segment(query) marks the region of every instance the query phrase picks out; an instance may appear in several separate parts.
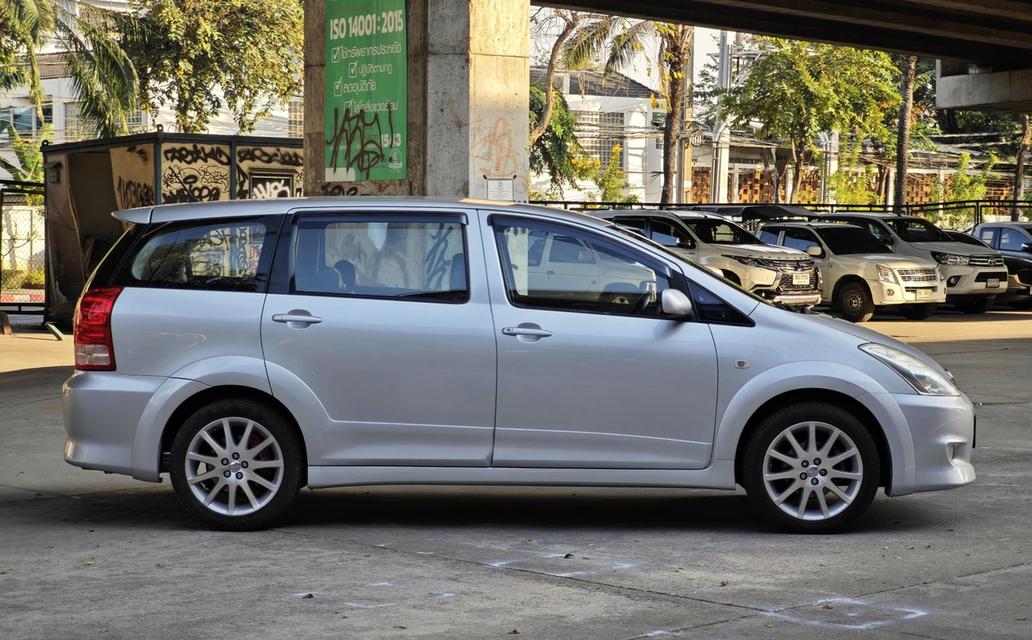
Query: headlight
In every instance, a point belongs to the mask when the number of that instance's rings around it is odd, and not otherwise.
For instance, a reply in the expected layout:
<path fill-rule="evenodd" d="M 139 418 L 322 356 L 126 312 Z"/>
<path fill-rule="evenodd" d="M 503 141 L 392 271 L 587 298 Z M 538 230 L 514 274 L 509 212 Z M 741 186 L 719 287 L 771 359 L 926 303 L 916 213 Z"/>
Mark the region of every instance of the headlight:
<path fill-rule="evenodd" d="M 723 255 L 723 257 L 733 259 L 743 264 L 750 266 L 756 266 L 770 268 L 762 259 L 744 256 L 730 255 Z"/>
<path fill-rule="evenodd" d="M 878 264 L 877 268 L 879 280 L 884 283 L 893 284 L 897 284 L 897 279 L 892 269 L 886 265 Z"/>
<path fill-rule="evenodd" d="M 861 350 L 878 359 L 887 365 L 908 382 L 919 394 L 937 396 L 955 396 L 960 394 L 959 390 L 948 377 L 919 359 L 899 349 L 886 345 L 875 343 L 867 343 L 859 346 Z"/>
<path fill-rule="evenodd" d="M 955 254 L 932 252 L 931 254 L 934 259 L 941 264 L 956 266 L 963 266 L 969 264 L 969 257 Z"/>

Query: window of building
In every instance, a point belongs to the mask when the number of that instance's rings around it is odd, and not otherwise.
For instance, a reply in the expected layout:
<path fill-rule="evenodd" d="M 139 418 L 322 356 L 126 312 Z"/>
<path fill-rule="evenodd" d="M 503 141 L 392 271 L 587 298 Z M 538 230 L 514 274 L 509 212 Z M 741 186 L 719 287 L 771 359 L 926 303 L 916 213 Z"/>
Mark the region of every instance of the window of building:
<path fill-rule="evenodd" d="M 303 137 L 304 129 L 304 103 L 303 98 L 299 97 L 292 98 L 288 105 L 288 129 L 287 133 L 288 137 L 294 137 L 299 138 Z"/>
<path fill-rule="evenodd" d="M 613 146 L 620 145 L 622 149 L 618 164 L 622 169 L 626 167 L 625 131 L 624 126 L 625 114 L 621 112 L 609 112 L 576 110 L 572 112 L 577 122 L 577 137 L 584 151 L 590 156 L 599 160 L 603 168 L 608 166 L 612 157 Z"/>
<path fill-rule="evenodd" d="M 12 128 L 23 137 L 31 137 L 36 135 L 45 123 L 50 123 L 53 119 L 53 107 L 52 102 L 45 102 L 42 109 L 42 118 L 34 106 L 10 106 L 0 107 L 0 139 L 6 142 L 10 135 L 8 128 Z"/>
<path fill-rule="evenodd" d="M 64 140 L 72 141 L 95 138 L 98 134 L 95 124 L 82 114 L 80 103 L 76 102 L 66 102 L 64 106 L 65 121 L 64 132 Z M 148 130 L 149 120 L 146 113 L 141 110 L 137 110 L 127 115 L 127 127 L 129 133 L 140 133 Z"/>

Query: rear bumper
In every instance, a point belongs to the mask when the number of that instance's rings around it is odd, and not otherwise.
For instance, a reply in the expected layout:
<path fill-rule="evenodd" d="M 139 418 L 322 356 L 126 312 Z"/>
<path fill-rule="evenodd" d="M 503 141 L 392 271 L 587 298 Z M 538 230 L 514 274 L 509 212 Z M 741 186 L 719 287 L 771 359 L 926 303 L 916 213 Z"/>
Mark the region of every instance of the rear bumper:
<path fill-rule="evenodd" d="M 182 399 L 202 389 L 206 386 L 195 381 L 163 377 L 122 375 L 112 372 L 77 372 L 62 385 L 64 427 L 67 435 L 63 457 L 70 464 L 84 468 L 129 475 L 142 480 L 159 481 L 160 446 L 161 434 L 172 412 Z"/>
<path fill-rule="evenodd" d="M 894 398 L 907 422 L 912 440 L 914 473 L 912 486 L 899 485 L 894 481 L 890 493 L 895 496 L 913 492 L 933 491 L 960 487 L 975 480 L 975 471 L 970 461 L 975 432 L 975 420 L 973 406 L 965 395 L 948 397 L 928 396 L 913 394 L 893 394 Z"/>

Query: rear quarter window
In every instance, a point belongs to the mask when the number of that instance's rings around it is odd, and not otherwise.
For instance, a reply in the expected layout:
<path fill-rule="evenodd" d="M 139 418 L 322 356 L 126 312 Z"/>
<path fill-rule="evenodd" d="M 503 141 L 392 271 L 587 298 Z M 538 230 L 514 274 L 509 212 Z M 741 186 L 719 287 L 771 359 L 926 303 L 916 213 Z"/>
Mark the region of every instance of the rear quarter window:
<path fill-rule="evenodd" d="M 213 220 L 153 225 L 140 233 L 131 256 L 123 261 L 115 283 L 119 286 L 178 289 L 257 292 L 266 290 L 272 250 L 278 230 L 277 218 Z"/>

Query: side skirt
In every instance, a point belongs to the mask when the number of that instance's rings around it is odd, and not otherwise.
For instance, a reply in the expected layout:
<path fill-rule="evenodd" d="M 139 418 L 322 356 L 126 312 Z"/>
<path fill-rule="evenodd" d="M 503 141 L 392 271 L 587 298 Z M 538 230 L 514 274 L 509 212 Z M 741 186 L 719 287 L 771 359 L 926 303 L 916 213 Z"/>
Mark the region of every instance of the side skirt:
<path fill-rule="evenodd" d="M 312 488 L 365 485 L 506 485 L 529 486 L 605 486 L 735 489 L 733 460 L 716 460 L 709 468 L 698 470 L 640 469 L 596 469 L 477 467 L 337 466 L 308 466 L 308 486 Z"/>

